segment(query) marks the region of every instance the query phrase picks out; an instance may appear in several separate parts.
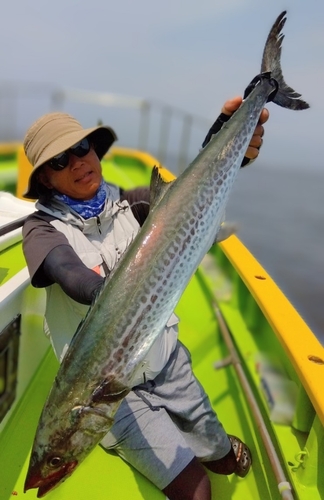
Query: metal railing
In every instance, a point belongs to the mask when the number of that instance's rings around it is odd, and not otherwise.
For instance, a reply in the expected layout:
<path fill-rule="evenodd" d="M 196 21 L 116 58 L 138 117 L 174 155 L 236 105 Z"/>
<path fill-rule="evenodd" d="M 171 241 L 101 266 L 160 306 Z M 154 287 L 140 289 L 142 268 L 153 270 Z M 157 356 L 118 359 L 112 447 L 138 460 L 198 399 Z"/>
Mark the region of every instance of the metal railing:
<path fill-rule="evenodd" d="M 3 81 L 0 85 L 0 142 L 17 141 L 22 140 L 24 134 L 29 125 L 42 114 L 51 111 L 65 111 L 75 115 L 86 126 L 82 118 L 96 115 L 95 122 L 105 122 L 105 108 L 110 108 L 110 115 L 108 123 L 116 129 L 123 146 L 147 151 L 157 157 L 159 161 L 178 174 L 187 166 L 191 158 L 195 157 L 204 138 L 211 124 L 210 120 L 157 100 L 152 100 L 113 93 L 92 91 L 63 87 L 59 88 L 53 85 L 42 83 L 13 82 Z"/>

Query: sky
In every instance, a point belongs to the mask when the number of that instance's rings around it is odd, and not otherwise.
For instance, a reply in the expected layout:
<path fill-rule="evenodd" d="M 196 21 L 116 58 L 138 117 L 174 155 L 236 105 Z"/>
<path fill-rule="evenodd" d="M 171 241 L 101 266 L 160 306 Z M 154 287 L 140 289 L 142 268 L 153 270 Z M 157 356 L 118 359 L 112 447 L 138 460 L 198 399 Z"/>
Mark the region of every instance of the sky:
<path fill-rule="evenodd" d="M 5 134 L 17 129 L 20 136 L 37 116 L 54 109 L 48 96 L 53 89 L 79 89 L 100 93 L 111 93 L 133 97 L 153 103 L 153 111 L 150 117 L 150 135 L 158 141 L 160 126 L 159 102 L 174 107 L 186 113 L 204 118 L 192 133 L 190 144 L 191 155 L 195 153 L 226 99 L 242 94 L 247 84 L 259 71 L 263 47 L 271 25 L 282 10 L 288 10 L 282 58 L 283 73 L 288 84 L 295 88 L 312 107 L 307 111 L 297 112 L 282 109 L 272 103 L 268 105 L 270 113 L 262 150 L 263 161 L 272 167 L 286 167 L 321 169 L 323 161 L 321 150 L 323 139 L 324 93 L 322 89 L 324 78 L 324 3 L 319 0 L 275 0 L 270 2 L 255 0 L 166 0 L 159 2 L 148 0 L 93 0 L 89 2 L 74 0 L 11 0 L 1 9 L 0 52 L 0 133 Z M 84 126 L 93 126 L 98 119 L 116 128 L 120 145 L 136 145 L 139 133 L 139 110 L 98 106 L 67 99 L 60 105 L 63 110 L 74 114 Z M 171 148 L 175 155 L 179 147 L 180 127 L 175 127 L 171 135 Z"/>

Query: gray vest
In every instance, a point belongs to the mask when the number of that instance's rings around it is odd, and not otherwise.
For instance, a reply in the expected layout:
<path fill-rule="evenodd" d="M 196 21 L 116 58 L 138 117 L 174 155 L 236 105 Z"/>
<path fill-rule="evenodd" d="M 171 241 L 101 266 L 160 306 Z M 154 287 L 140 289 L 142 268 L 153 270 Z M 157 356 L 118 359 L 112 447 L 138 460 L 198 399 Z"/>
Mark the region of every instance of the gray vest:
<path fill-rule="evenodd" d="M 86 220 L 71 210 L 64 204 L 56 200 L 44 206 L 37 202 L 36 208 L 57 217 L 51 223 L 55 228 L 64 234 L 72 247 L 86 266 L 104 276 L 114 267 L 133 240 L 140 228 L 127 201 L 119 201 L 119 188 L 107 183 L 107 203 L 100 215 Z M 75 301 L 66 295 L 58 284 L 54 284 L 46 288 L 47 296 L 44 329 L 51 342 L 57 358 L 61 361 L 66 353 L 70 342 L 80 322 L 90 307 Z M 164 331 L 153 344 L 146 358 L 136 372 L 133 385 L 141 383 L 146 379 L 152 379 L 163 369 L 176 345 L 178 318 L 173 314 L 168 322 Z"/>

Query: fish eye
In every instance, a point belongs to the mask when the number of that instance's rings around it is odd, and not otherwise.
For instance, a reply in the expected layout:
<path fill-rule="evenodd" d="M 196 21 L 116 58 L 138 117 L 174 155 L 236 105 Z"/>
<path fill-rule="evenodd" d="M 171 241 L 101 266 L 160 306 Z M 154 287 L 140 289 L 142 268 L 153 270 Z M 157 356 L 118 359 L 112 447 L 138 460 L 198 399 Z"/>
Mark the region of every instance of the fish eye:
<path fill-rule="evenodd" d="M 48 460 L 48 464 L 49 466 L 54 468 L 59 466 L 62 462 L 62 458 L 58 456 L 53 456 L 55 457 L 50 457 Z"/>

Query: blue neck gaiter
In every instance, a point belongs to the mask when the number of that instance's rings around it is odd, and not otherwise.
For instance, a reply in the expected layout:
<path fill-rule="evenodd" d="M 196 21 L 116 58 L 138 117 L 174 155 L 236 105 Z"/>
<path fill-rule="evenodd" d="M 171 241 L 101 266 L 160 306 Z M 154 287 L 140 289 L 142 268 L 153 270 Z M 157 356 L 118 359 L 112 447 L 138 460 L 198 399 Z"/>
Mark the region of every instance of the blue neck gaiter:
<path fill-rule="evenodd" d="M 106 199 L 106 194 L 105 183 L 103 179 L 97 192 L 93 198 L 89 200 L 84 201 L 75 199 L 68 196 L 55 191 L 54 198 L 68 205 L 72 209 L 85 219 L 98 216 L 102 211 L 104 207 Z"/>

